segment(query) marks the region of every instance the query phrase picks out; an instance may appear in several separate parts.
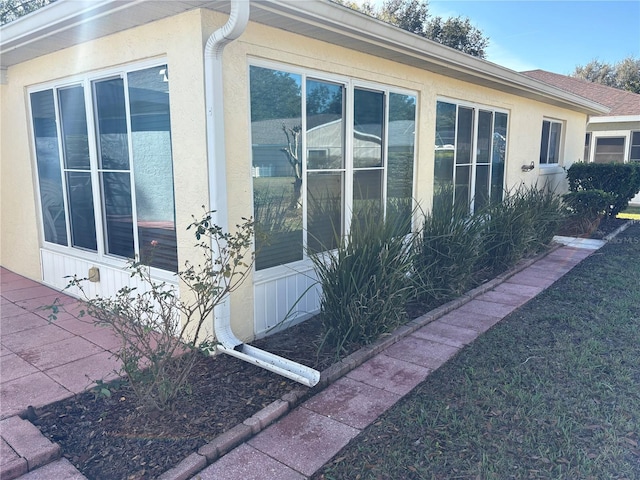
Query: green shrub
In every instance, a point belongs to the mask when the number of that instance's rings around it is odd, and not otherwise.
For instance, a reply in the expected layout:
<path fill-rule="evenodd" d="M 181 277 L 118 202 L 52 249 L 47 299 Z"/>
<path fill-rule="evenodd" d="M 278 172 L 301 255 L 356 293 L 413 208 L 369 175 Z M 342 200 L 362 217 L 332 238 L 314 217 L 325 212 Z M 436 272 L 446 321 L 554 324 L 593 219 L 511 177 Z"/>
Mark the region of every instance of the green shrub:
<path fill-rule="evenodd" d="M 325 336 L 323 345 L 334 349 L 339 357 L 344 349 L 349 344 L 364 345 L 395 329 L 405 321 L 405 307 L 409 292 L 407 278 L 410 262 L 409 252 L 410 244 L 402 234 L 406 229 L 406 225 L 389 221 L 380 221 L 381 215 L 378 209 L 368 208 L 360 211 L 358 217 L 353 220 L 349 235 L 341 241 L 335 251 L 311 255 L 317 276 L 322 288 L 320 307 Z"/>
<path fill-rule="evenodd" d="M 612 163 L 608 164 L 584 163 L 575 163 L 567 170 L 567 176 L 570 191 L 575 192 L 593 190 L 600 190 L 613 196 L 612 205 L 607 214 L 611 216 L 615 216 L 627 207 L 629 202 L 640 190 L 640 166 L 631 163 L 627 164 Z M 589 209 L 595 209 L 600 201 L 597 194 L 590 198 L 597 203 Z M 582 203 L 589 198 L 585 197 L 579 201 Z"/>
<path fill-rule="evenodd" d="M 464 293 L 473 282 L 475 270 L 480 256 L 478 237 L 480 224 L 477 217 L 469 215 L 467 207 L 454 206 L 452 189 L 444 189 L 435 196 L 432 210 L 424 215 L 421 229 L 415 239 L 412 258 L 412 278 L 413 296 L 417 301 L 428 304 L 436 304 Z"/>
<path fill-rule="evenodd" d="M 562 230 L 562 234 L 573 236 L 588 236 L 596 230 L 602 218 L 610 214 L 613 204 L 615 200 L 614 195 L 601 190 L 580 190 L 563 195 L 563 199 L 567 214 L 567 221 Z"/>

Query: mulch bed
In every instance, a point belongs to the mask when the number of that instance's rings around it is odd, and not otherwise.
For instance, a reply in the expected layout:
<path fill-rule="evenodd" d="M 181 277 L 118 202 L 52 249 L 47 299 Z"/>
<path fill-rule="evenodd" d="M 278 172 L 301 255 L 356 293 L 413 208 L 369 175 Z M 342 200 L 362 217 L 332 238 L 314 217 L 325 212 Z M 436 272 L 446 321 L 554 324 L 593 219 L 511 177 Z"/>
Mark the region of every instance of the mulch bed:
<path fill-rule="evenodd" d="M 203 357 L 193 371 L 189 383 L 191 390 L 175 404 L 171 412 L 148 412 L 136 400 L 135 396 L 126 382 L 113 383 L 109 385 L 111 396 L 106 396 L 96 391 L 90 391 L 39 409 L 30 419 L 51 440 L 61 445 L 63 453 L 88 479 L 112 479 L 143 480 L 156 478 L 208 442 L 251 416 L 289 391 L 304 388 L 299 384 L 268 371 L 227 355 Z M 319 317 L 314 318 L 251 344 L 257 347 L 322 371 L 337 361 L 336 352 L 324 350 L 318 354 L 318 347 L 322 342 L 322 329 Z M 591 238 L 601 238 L 617 229 L 624 221 L 613 219 L 602 223 Z M 409 305 L 406 318 L 416 318 L 438 305 Z M 357 350 L 358 345 L 352 345 L 342 356 Z"/>
<path fill-rule="evenodd" d="M 118 479 L 139 480 L 156 478 L 217 436 L 245 420 L 288 392 L 307 388 L 295 382 L 230 356 L 222 354 L 215 357 L 201 357 L 189 378 L 190 391 L 175 404 L 170 412 L 147 411 L 140 405 L 128 384 L 123 381 L 102 385 L 95 389 L 39 409 L 31 414 L 30 420 L 51 440 L 61 445 L 64 456 L 89 479 Z M 325 351 L 318 355 L 317 348 L 322 338 L 320 319 L 316 317 L 305 322 L 252 344 L 271 352 L 323 371 L 337 359 L 335 352 Z M 107 397 L 98 391 L 105 385 L 112 393 Z"/>

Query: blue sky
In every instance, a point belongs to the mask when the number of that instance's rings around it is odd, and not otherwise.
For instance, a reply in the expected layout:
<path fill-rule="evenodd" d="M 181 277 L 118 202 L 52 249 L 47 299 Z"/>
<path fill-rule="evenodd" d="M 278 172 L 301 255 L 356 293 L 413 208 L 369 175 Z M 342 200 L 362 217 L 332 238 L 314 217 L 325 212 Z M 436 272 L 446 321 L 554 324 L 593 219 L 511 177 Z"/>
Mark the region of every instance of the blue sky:
<path fill-rule="evenodd" d="M 613 1 L 599 0 L 586 1 L 522 0 L 429 0 L 430 15 L 446 17 L 461 15 L 470 18 L 471 22 L 490 38 L 490 45 L 487 51 L 487 60 L 518 71 L 536 69 L 541 69 L 563 74 L 572 73 L 577 65 L 583 65 L 595 58 L 601 61 L 615 63 L 630 55 L 640 56 L 640 0 Z"/>

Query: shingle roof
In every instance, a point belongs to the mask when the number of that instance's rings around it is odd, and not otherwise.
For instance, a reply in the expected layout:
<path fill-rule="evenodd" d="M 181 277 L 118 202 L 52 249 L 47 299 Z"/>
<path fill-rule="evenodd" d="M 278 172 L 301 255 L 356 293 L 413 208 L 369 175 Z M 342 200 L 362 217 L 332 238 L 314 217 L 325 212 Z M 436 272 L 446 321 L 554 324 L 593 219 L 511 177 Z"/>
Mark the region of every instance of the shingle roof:
<path fill-rule="evenodd" d="M 640 94 L 636 94 L 626 91 L 580 79 L 541 70 L 522 71 L 521 73 L 540 81 L 599 103 L 611 109 L 610 113 L 603 115 L 612 116 L 640 115 Z"/>

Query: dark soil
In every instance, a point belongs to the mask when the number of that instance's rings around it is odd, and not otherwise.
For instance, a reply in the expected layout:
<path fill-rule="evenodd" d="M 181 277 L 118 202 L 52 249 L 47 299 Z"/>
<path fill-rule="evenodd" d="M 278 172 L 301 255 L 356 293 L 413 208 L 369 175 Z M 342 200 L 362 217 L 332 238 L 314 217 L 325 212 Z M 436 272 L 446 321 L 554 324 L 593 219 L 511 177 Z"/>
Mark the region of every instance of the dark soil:
<path fill-rule="evenodd" d="M 304 387 L 280 376 L 227 355 L 200 359 L 190 379 L 191 390 L 168 412 L 150 412 L 143 410 L 126 383 L 112 384 L 110 397 L 94 392 L 87 392 L 38 410 L 37 417 L 33 422 L 51 440 L 61 445 L 63 453 L 88 479 L 149 479 L 157 477 L 221 433 L 240 423 L 290 390 Z"/>
<path fill-rule="evenodd" d="M 103 386 L 42 408 L 36 412 L 37 418 L 30 418 L 46 437 L 61 445 L 64 456 L 89 479 L 114 479 L 143 480 L 156 478 L 208 442 L 251 416 L 289 391 L 305 389 L 302 385 L 230 356 L 222 354 L 215 357 L 203 357 L 195 367 L 189 381 L 191 390 L 173 406 L 170 412 L 149 412 L 140 405 L 127 383 L 123 381 L 106 384 L 112 394 L 106 396 L 98 392 Z M 322 341 L 322 325 L 318 316 L 251 344 L 257 347 L 322 371 L 334 363 L 338 357 L 335 351 L 324 349 L 318 354 L 318 348 Z M 408 311 L 409 318 L 414 318 L 430 308 L 413 305 Z M 351 345 L 341 356 L 347 355 L 358 349 L 359 345 Z"/>
<path fill-rule="evenodd" d="M 156 478 L 208 442 L 251 416 L 289 391 L 305 389 L 302 385 L 233 357 L 224 354 L 213 357 L 202 357 L 194 368 L 188 383 L 190 389 L 168 412 L 147 411 L 136 398 L 126 380 L 100 385 L 95 389 L 39 409 L 29 419 L 51 440 L 61 445 L 64 456 L 89 479 L 116 479 L 139 480 Z M 322 341 L 322 326 L 318 316 L 251 344 L 321 371 L 335 362 L 338 357 L 335 352 L 325 349 L 318 353 L 318 347 Z M 352 345 L 342 356 L 357 350 L 358 345 Z M 104 387 L 108 388 L 110 395 L 99 393 Z"/>

